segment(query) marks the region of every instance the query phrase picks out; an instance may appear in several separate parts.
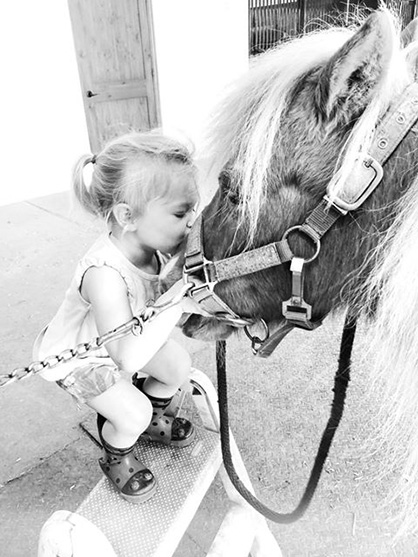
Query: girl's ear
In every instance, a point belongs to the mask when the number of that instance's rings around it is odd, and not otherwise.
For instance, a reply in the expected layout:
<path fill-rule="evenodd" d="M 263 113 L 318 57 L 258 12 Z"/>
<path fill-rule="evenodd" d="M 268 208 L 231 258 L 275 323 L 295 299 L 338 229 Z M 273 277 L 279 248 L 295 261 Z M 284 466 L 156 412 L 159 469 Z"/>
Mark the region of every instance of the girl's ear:
<path fill-rule="evenodd" d="M 120 203 L 113 207 L 113 213 L 114 217 L 121 228 L 128 230 L 133 226 L 132 221 L 132 211 L 128 204 L 124 203 Z"/>
<path fill-rule="evenodd" d="M 389 67 L 390 61 L 394 47 L 394 27 L 390 15 L 384 11 L 377 11 L 370 15 L 363 25 L 334 55 L 321 71 L 316 91 L 316 103 L 319 110 L 324 119 L 329 121 L 336 117 L 347 122 L 361 113 L 372 99 L 383 80 Z"/>

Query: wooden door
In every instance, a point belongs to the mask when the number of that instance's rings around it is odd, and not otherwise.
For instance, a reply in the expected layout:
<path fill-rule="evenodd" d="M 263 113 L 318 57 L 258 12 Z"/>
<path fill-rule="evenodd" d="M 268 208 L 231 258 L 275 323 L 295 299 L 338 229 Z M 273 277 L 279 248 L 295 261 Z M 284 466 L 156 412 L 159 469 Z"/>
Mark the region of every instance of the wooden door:
<path fill-rule="evenodd" d="M 154 47 L 152 14 L 150 0 L 68 0 L 74 40 L 91 149 L 93 153 L 97 153 L 106 141 L 129 130 L 146 130 L 160 125 L 160 116 Z"/>

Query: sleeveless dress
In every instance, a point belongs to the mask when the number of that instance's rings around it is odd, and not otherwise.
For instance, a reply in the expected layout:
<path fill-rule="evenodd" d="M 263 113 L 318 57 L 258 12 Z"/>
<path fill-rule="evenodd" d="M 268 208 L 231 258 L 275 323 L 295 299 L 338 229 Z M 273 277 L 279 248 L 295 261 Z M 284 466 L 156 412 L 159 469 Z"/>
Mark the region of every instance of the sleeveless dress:
<path fill-rule="evenodd" d="M 134 266 L 116 246 L 112 241 L 108 232 L 100 236 L 78 263 L 75 273 L 64 299 L 56 314 L 49 324 L 43 329 L 36 339 L 33 352 L 34 359 L 41 360 L 50 355 L 59 355 L 64 349 L 72 348 L 81 343 L 87 342 L 98 336 L 98 332 L 90 305 L 81 295 L 81 287 L 84 275 L 89 268 L 96 267 L 108 266 L 114 269 L 120 274 L 126 285 L 133 315 L 137 314 L 147 305 L 153 304 L 158 297 L 158 274 L 148 274 Z M 76 376 L 75 370 L 82 368 L 87 373 L 98 367 L 105 366 L 117 375 L 117 367 L 108 355 L 106 347 L 91 352 L 87 357 L 75 359 L 39 373 L 45 380 L 62 382 L 69 374 Z M 167 261 L 167 257 L 157 252 L 160 270 Z M 99 381 L 101 374 L 96 374 Z"/>

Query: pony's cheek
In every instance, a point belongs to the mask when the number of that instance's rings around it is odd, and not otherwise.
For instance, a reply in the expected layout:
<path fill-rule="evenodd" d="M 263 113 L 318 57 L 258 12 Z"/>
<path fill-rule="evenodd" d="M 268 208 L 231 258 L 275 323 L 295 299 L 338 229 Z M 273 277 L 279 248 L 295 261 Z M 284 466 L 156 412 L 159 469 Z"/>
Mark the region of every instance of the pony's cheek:
<path fill-rule="evenodd" d="M 182 325 L 182 331 L 185 336 L 198 340 L 207 341 L 223 340 L 229 337 L 234 332 L 235 328 L 227 325 L 213 318 L 208 318 L 197 315 L 191 315 Z"/>

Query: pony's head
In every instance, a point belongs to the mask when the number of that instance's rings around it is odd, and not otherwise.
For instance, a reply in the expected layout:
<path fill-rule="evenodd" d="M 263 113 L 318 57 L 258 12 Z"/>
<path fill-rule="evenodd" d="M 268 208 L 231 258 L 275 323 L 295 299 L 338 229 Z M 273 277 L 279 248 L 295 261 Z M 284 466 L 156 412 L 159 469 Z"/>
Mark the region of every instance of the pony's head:
<path fill-rule="evenodd" d="M 367 150 L 379 117 L 386 111 L 392 98 L 414 79 L 413 47 L 404 48 L 394 19 L 385 9 L 373 13 L 358 29 L 328 29 L 293 40 L 256 58 L 248 74 L 233 86 L 215 115 L 212 132 L 213 167 L 219 176 L 219 188 L 202 215 L 204 254 L 207 259 L 216 261 L 280 239 L 289 228 L 302 222 L 328 191 L 333 196 L 344 190 L 350 173 Z M 318 256 L 306 269 L 305 298 L 313 307 L 313 319 L 320 319 L 343 303 L 350 303 L 350 297 L 368 274 L 367 257 L 395 215 L 395 201 L 410 184 L 415 168 L 413 160 L 411 132 L 385 167 L 384 182 L 359 210 L 342 218 L 325 236 Z M 282 302 L 291 296 L 291 276 L 288 264 L 221 282 L 215 286 L 215 292 L 240 316 L 254 319 L 261 318 L 273 325 L 282 323 Z M 185 334 L 203 339 L 224 338 L 234 329 L 217 320 L 192 314 L 182 327 Z M 306 259 L 312 254 L 312 246 L 297 235 L 288 238 L 293 251 Z"/>

